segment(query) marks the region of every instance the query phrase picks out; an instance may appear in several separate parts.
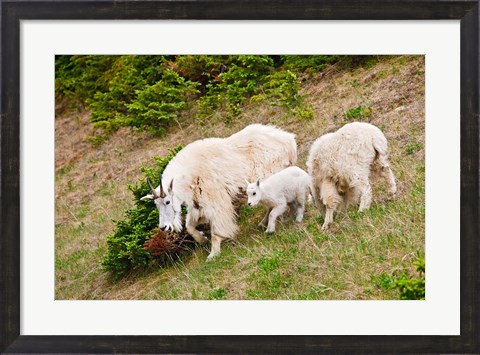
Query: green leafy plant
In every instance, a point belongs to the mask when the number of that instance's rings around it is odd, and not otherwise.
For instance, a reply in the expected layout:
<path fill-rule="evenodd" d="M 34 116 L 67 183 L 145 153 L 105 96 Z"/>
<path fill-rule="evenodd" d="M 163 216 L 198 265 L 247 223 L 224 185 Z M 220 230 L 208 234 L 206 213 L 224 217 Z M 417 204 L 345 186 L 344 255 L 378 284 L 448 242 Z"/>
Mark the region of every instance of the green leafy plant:
<path fill-rule="evenodd" d="M 111 67 L 118 57 L 116 56 L 97 56 L 67 55 L 57 55 L 55 59 L 55 93 L 57 98 L 63 96 L 76 101 L 83 102 L 94 95 L 98 91 L 103 91 L 108 89 L 109 76 Z"/>
<path fill-rule="evenodd" d="M 56 97 L 65 97 L 80 102 L 91 111 L 91 120 L 98 129 L 93 137 L 87 139 L 96 147 L 121 127 L 126 126 L 157 133 L 164 134 L 170 125 L 178 121 L 183 112 L 196 104 L 198 111 L 198 122 L 204 122 L 216 113 L 224 116 L 227 122 L 240 115 L 245 104 L 251 101 L 271 100 L 272 104 L 284 107 L 299 120 L 307 120 L 314 117 L 314 109 L 306 104 L 300 90 L 302 80 L 309 74 L 320 72 L 332 64 L 345 63 L 350 66 L 356 59 L 351 56 L 332 56 L 310 55 L 298 56 L 268 55 L 234 55 L 230 56 L 206 55 L 153 56 L 145 55 L 102 56 L 98 55 L 76 56 L 62 55 L 56 57 L 55 66 Z M 344 115 L 346 119 L 369 115 L 368 107 L 365 111 L 351 110 Z"/>
<path fill-rule="evenodd" d="M 116 221 L 116 227 L 114 232 L 106 237 L 107 243 L 107 252 L 102 261 L 104 270 L 110 272 L 114 279 L 118 279 L 124 276 L 129 272 L 135 269 L 147 268 L 155 264 L 155 259 L 149 251 L 144 248 L 145 243 L 149 238 L 158 226 L 158 211 L 154 204 L 150 201 L 141 201 L 140 198 L 151 192 L 145 178 L 136 183 L 128 186 L 133 195 L 135 206 L 125 212 L 125 220 Z M 155 157 L 153 166 L 147 167 L 142 167 L 141 170 L 154 184 L 159 182 L 159 175 L 165 168 L 169 162 L 183 147 L 177 146 L 165 157 Z"/>
<path fill-rule="evenodd" d="M 303 104 L 294 108 L 292 112 L 296 118 L 297 117 L 300 120 L 309 120 L 313 119 L 315 115 L 315 111 L 312 105 L 310 104 Z"/>
<path fill-rule="evenodd" d="M 423 256 L 418 255 L 416 260 L 414 262 L 418 275 L 413 276 L 406 273 L 403 273 L 400 277 L 395 280 L 396 285 L 400 292 L 400 299 L 405 300 L 425 300 L 425 260 Z"/>
<path fill-rule="evenodd" d="M 227 293 L 225 289 L 221 288 L 215 288 L 211 290 L 208 296 L 209 299 L 218 300 L 226 299 L 227 297 Z"/>
<path fill-rule="evenodd" d="M 240 113 L 241 106 L 245 100 L 258 92 L 267 75 L 274 69 L 274 62 L 270 57 L 266 56 L 245 55 L 235 57 L 231 62 L 227 70 L 218 75 L 215 80 L 211 81 L 207 86 L 208 90 L 206 94 L 202 99 L 198 101 L 200 119 L 205 117 L 211 115 L 214 110 L 220 107 L 224 107 L 227 113 L 227 117 L 231 119 Z"/>
<path fill-rule="evenodd" d="M 393 289 L 396 287 L 396 283 L 394 279 L 390 276 L 385 273 L 380 273 L 382 274 L 375 275 L 373 278 L 376 285 L 381 288 L 386 289 Z"/>
<path fill-rule="evenodd" d="M 372 113 L 372 108 L 370 107 L 363 106 L 359 106 L 350 109 L 344 113 L 343 118 L 346 120 L 350 120 L 360 118 L 365 118 L 370 117 Z"/>
<path fill-rule="evenodd" d="M 104 139 L 123 126 L 137 127 L 141 130 L 163 133 L 168 125 L 175 121 L 180 113 L 188 107 L 189 97 L 198 93 L 197 87 L 199 83 L 186 79 L 169 67 L 171 63 L 170 58 L 163 56 L 93 56 L 57 56 L 56 61 L 56 96 L 62 95 L 83 102 L 91 111 L 91 120 L 97 128 L 101 128 L 101 133 L 91 140 L 93 144 L 101 144 Z"/>
<path fill-rule="evenodd" d="M 260 270 L 262 270 L 266 272 L 273 271 L 278 267 L 281 261 L 281 256 L 283 255 L 279 252 L 277 252 L 274 256 L 270 257 L 265 256 L 261 258 L 257 261 L 257 264 Z"/>
<path fill-rule="evenodd" d="M 314 75 L 325 70 L 334 65 L 336 66 L 337 70 L 341 68 L 346 69 L 351 69 L 358 66 L 372 67 L 378 60 L 378 56 L 358 55 L 281 55 L 281 60 L 282 66 L 286 69 L 299 73 L 304 73 L 308 75 Z"/>
<path fill-rule="evenodd" d="M 106 89 L 97 91 L 90 97 L 86 101 L 88 107 L 92 110 L 91 119 L 95 124 L 95 127 L 102 128 L 105 134 L 110 134 L 117 130 L 123 123 L 128 114 L 128 110 L 127 105 L 134 100 L 137 91 L 144 88 L 146 83 L 141 74 L 143 65 L 150 61 L 143 57 L 131 56 L 121 56 L 115 60 L 110 69 L 110 73 Z M 157 65 L 160 63 L 148 63 L 152 65 Z"/>
<path fill-rule="evenodd" d="M 275 99 L 281 105 L 290 109 L 294 108 L 301 103 L 302 98 L 299 94 L 300 84 L 295 74 L 289 70 L 284 71 L 278 71 L 270 75 L 265 78 L 266 82 L 263 88 L 265 93 L 266 97 Z"/>
<path fill-rule="evenodd" d="M 226 70 L 231 57 L 227 56 L 207 55 L 179 55 L 169 62 L 169 66 L 176 72 L 184 78 L 193 82 L 199 83 L 199 89 L 203 95 L 207 90 L 207 86 L 209 83 L 218 79 L 219 74 Z"/>
<path fill-rule="evenodd" d="M 239 56 L 238 61 L 231 66 L 229 70 L 219 75 L 219 82 L 217 90 L 224 92 L 224 97 L 226 101 L 227 111 L 230 116 L 235 116 L 239 114 L 241 104 L 249 97 L 255 94 L 260 87 L 264 79 L 265 75 L 269 73 L 273 68 L 273 62 L 268 56 Z"/>
<path fill-rule="evenodd" d="M 177 120 L 178 113 L 187 107 L 187 99 L 189 95 L 199 93 L 196 88 L 197 84 L 186 80 L 171 69 L 163 70 L 161 79 L 152 85 L 149 85 L 140 90 L 135 91 L 137 96 L 134 102 L 126 106 L 130 115 L 125 118 L 125 125 L 147 130 L 161 132 L 171 122 Z"/>
<path fill-rule="evenodd" d="M 338 62 L 346 56 L 340 56 L 310 55 L 286 55 L 281 57 L 285 68 L 297 72 L 303 72 L 313 74 L 321 71 L 328 67 L 328 66 Z"/>
<path fill-rule="evenodd" d="M 272 104 L 287 108 L 288 112 L 302 120 L 307 120 L 313 118 L 314 112 L 311 106 L 305 105 L 303 96 L 299 94 L 301 82 L 293 71 L 275 67 L 275 62 L 272 58 L 264 56 L 241 56 L 236 60 L 232 62 L 228 70 L 218 75 L 215 81 L 212 81 L 206 86 L 208 90 L 206 94 L 198 99 L 198 118 L 201 123 L 219 109 L 224 109 L 227 114 L 227 118 L 231 119 L 240 114 L 242 107 L 249 98 L 251 102 L 260 102 L 266 100 L 271 100 Z"/>

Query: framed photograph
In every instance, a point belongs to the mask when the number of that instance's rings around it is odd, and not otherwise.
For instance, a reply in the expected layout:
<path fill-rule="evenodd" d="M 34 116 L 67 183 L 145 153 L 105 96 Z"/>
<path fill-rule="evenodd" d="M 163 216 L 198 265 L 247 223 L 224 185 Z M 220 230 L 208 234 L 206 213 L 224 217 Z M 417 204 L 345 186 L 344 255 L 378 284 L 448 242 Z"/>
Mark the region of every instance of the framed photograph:
<path fill-rule="evenodd" d="M 478 1 L 449 1 L 363 1 L 237 2 L 127 1 L 118 2 L 2 1 L 1 148 L 1 351 L 8 353 L 348 352 L 479 353 L 478 296 L 479 273 L 478 212 L 479 144 Z"/>

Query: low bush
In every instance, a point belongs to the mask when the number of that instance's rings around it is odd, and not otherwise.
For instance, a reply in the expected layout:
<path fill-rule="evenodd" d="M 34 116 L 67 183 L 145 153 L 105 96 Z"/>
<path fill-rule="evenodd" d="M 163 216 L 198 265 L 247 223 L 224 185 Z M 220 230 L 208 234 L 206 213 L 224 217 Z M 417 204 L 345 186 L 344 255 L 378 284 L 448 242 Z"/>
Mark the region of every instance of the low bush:
<path fill-rule="evenodd" d="M 307 73 L 311 74 L 319 72 L 323 70 L 329 66 L 347 58 L 347 56 L 329 55 L 282 55 L 282 60 L 284 67 L 292 71 L 299 73 Z"/>
<path fill-rule="evenodd" d="M 352 56 L 331 56 L 309 55 L 300 56 L 276 55 L 238 55 L 234 56 L 198 55 L 158 56 L 144 55 L 104 56 L 95 55 L 77 56 L 62 55 L 56 57 L 55 66 L 56 98 L 65 97 L 83 103 L 91 112 L 91 120 L 99 131 L 96 136 L 88 140 L 97 145 L 122 126 L 129 126 L 163 135 L 170 125 L 177 122 L 182 112 L 196 104 L 198 109 L 197 118 L 199 122 L 204 122 L 215 112 L 220 112 L 228 123 L 241 114 L 243 106 L 251 100 L 260 101 L 267 99 L 274 105 L 285 107 L 288 113 L 300 119 L 309 119 L 313 117 L 313 109 L 305 104 L 303 97 L 299 94 L 302 79 L 308 74 L 317 73 L 331 64 L 353 62 Z"/>
<path fill-rule="evenodd" d="M 425 260 L 423 256 L 418 255 L 416 260 L 414 262 L 418 275 L 411 275 L 407 273 L 404 273 L 399 277 L 395 280 L 396 285 L 400 292 L 400 299 L 405 300 L 425 300 Z"/>
<path fill-rule="evenodd" d="M 208 92 L 198 101 L 199 113 L 199 119 L 202 120 L 213 113 L 217 108 L 224 108 L 227 114 L 227 119 L 232 119 L 240 113 L 241 106 L 247 98 L 251 97 L 259 92 L 267 77 L 274 69 L 274 61 L 268 56 L 245 55 L 243 56 L 230 57 L 228 65 L 225 65 L 226 70 L 211 80 L 207 86 Z"/>
<path fill-rule="evenodd" d="M 162 72 L 162 78 L 154 84 L 146 86 L 143 90 L 137 90 L 136 95 L 136 100 L 132 103 L 127 105 L 128 112 L 131 113 L 125 119 L 125 125 L 155 132 L 163 132 L 170 123 L 177 120 L 178 113 L 187 108 L 187 104 L 188 96 L 199 92 L 196 88 L 198 83 L 191 82 L 186 80 L 171 69 L 168 69 Z"/>
<path fill-rule="evenodd" d="M 303 98 L 299 95 L 300 85 L 296 75 L 291 70 L 286 70 L 284 71 L 278 71 L 266 77 L 266 82 L 264 86 L 264 91 L 267 97 L 272 99 L 282 106 L 292 109 L 299 105 Z"/>
<path fill-rule="evenodd" d="M 188 106 L 189 96 L 197 93 L 198 83 L 186 79 L 169 67 L 171 58 L 164 56 L 92 56 L 56 56 L 56 97 L 63 96 L 82 102 L 91 112 L 91 119 L 96 127 L 101 129 L 103 135 L 108 136 L 122 126 L 128 126 L 159 133 L 163 133 L 168 125 L 175 121 L 180 113 Z"/>
<path fill-rule="evenodd" d="M 125 212 L 125 220 L 116 221 L 116 226 L 115 231 L 106 237 L 107 245 L 107 252 L 102 261 L 104 270 L 110 272 L 114 279 L 118 279 L 124 276 L 131 271 L 140 268 L 148 268 L 157 264 L 159 255 L 153 255 L 150 251 L 145 248 L 146 241 L 155 234 L 159 219 L 158 211 L 154 203 L 149 200 L 141 202 L 140 198 L 151 192 L 145 178 L 136 183 L 128 186 L 133 195 L 135 206 Z M 141 170 L 153 183 L 158 185 L 159 177 L 169 162 L 183 147 L 177 146 L 165 157 L 155 157 L 153 166 L 147 167 L 142 167 Z"/>
<path fill-rule="evenodd" d="M 349 109 L 343 114 L 343 118 L 348 121 L 354 120 L 360 118 L 367 118 L 371 116 L 372 112 L 372 108 L 367 106 L 357 106 L 357 107 Z"/>
<path fill-rule="evenodd" d="M 62 96 L 83 103 L 94 95 L 98 91 L 103 91 L 108 90 L 109 74 L 113 65 L 117 58 L 116 56 L 84 56 L 58 55 L 55 59 L 55 93 L 57 98 Z"/>

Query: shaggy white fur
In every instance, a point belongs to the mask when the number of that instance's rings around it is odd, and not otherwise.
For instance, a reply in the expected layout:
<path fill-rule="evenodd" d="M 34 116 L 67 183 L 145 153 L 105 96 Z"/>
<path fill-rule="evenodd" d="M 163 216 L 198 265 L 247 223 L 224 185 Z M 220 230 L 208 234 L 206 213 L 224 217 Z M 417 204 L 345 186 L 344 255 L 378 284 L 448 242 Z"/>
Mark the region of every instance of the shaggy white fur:
<path fill-rule="evenodd" d="M 258 176 L 262 178 L 297 162 L 295 136 L 272 126 L 253 124 L 227 138 L 208 138 L 191 143 L 181 150 L 170 162 L 163 173 L 162 184 L 155 189 L 155 194 L 145 196 L 141 199 L 154 199 L 160 214 L 159 226 L 163 230 L 182 231 L 181 205 L 187 206 L 186 226 L 187 232 L 193 236 L 196 241 L 202 244 L 208 240 L 195 227 L 201 223 L 210 223 L 212 248 L 208 258 L 209 260 L 219 253 L 221 240 L 233 238 L 237 231 L 235 201 L 245 196 L 244 179 L 253 179 Z"/>
<path fill-rule="evenodd" d="M 360 201 L 359 212 L 370 207 L 372 196 L 370 181 L 371 172 L 378 174 L 386 179 L 388 191 L 393 197 L 396 192 L 396 182 L 388 160 L 388 145 L 387 140 L 379 128 L 367 123 L 355 122 L 347 124 L 335 132 L 326 134 L 317 139 L 312 145 L 307 162 L 308 172 L 312 178 L 312 185 L 311 190 L 315 206 L 325 213 L 325 220 L 322 228 L 325 230 L 333 220 L 333 213 L 341 203 L 346 205 Z"/>
<path fill-rule="evenodd" d="M 268 208 L 268 212 L 260 224 L 260 226 L 266 226 L 268 220 L 267 233 L 273 233 L 275 230 L 276 219 L 287 211 L 289 207 L 296 210 L 296 220 L 299 224 L 302 221 L 305 208 L 305 197 L 308 191 L 311 181 L 310 176 L 303 170 L 295 166 L 291 166 L 269 177 L 262 181 L 259 179 L 253 183 L 248 183 L 247 189 L 248 201 L 248 206 L 254 206 L 260 203 Z"/>
<path fill-rule="evenodd" d="M 297 161 L 297 146 L 294 134 L 286 132 L 270 125 L 252 124 L 240 131 L 225 139 L 228 145 L 235 146 L 239 151 L 247 159 L 249 166 L 248 174 L 244 178 L 251 180 L 258 178 L 263 178 L 272 174 L 289 166 L 295 165 Z"/>

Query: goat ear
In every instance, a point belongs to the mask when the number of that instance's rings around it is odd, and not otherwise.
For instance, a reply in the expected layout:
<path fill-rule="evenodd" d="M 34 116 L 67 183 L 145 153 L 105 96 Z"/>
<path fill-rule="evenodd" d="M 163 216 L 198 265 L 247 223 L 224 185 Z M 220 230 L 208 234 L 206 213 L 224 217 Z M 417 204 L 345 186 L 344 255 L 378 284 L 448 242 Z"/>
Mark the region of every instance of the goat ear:
<path fill-rule="evenodd" d="M 244 179 L 248 186 L 249 184 L 250 186 L 250 182 L 246 179 Z"/>
<path fill-rule="evenodd" d="M 168 191 L 170 194 L 172 192 L 173 188 L 173 179 L 172 179 L 169 186 Z"/>
<path fill-rule="evenodd" d="M 260 179 L 257 179 L 256 184 L 258 187 L 260 184 Z"/>
<path fill-rule="evenodd" d="M 152 200 L 154 199 L 152 194 L 147 194 L 149 195 L 146 195 L 139 199 L 143 201 L 144 200 Z"/>

